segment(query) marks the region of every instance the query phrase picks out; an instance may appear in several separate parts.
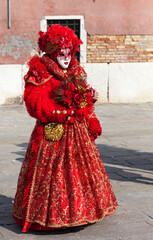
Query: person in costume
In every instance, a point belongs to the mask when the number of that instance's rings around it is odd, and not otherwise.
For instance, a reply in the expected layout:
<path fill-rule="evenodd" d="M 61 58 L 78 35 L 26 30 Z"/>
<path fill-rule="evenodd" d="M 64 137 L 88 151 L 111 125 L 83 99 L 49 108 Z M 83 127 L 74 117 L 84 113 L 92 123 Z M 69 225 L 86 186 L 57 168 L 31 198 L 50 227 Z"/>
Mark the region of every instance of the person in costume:
<path fill-rule="evenodd" d="M 39 31 L 39 38 L 38 42 L 39 48 L 45 54 L 41 57 L 35 56 L 28 62 L 29 70 L 25 77 L 25 84 L 24 99 L 28 113 L 37 120 L 29 142 L 25 158 L 22 165 L 18 180 L 18 184 L 13 207 L 13 217 L 19 225 L 23 226 L 23 233 L 29 230 L 50 230 L 87 224 L 96 222 L 114 213 L 118 205 L 109 180 L 96 145 L 94 140 L 101 134 L 102 130 L 94 111 L 94 104 L 97 99 L 97 92 L 87 84 L 86 73 L 74 55 L 79 49 L 79 45 L 83 43 L 70 28 L 58 25 L 52 25 L 47 32 Z"/>

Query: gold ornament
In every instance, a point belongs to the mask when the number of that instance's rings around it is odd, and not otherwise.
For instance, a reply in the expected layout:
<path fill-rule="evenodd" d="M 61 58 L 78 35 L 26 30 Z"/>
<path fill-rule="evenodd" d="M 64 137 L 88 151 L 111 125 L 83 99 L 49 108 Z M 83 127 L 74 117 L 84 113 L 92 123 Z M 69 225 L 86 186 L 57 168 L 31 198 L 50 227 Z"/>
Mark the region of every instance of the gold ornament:
<path fill-rule="evenodd" d="M 56 113 L 59 114 L 62 112 L 59 110 L 57 110 Z"/>
<path fill-rule="evenodd" d="M 83 95 L 83 100 L 80 104 L 81 108 L 85 108 L 87 104 L 86 99 L 86 89 L 80 85 L 78 85 L 78 89 L 82 91 Z"/>
<path fill-rule="evenodd" d="M 79 84 L 77 88 L 79 88 L 77 89 L 83 91 L 81 92 L 86 92 L 86 89 L 80 85 Z"/>
<path fill-rule="evenodd" d="M 47 123 L 49 124 L 45 125 L 44 130 L 45 138 L 50 141 L 59 141 L 61 139 L 64 132 L 64 128 L 62 124 L 52 123 Z"/>
<path fill-rule="evenodd" d="M 87 104 L 87 102 L 86 101 L 82 101 L 80 104 L 81 108 L 85 108 Z"/>

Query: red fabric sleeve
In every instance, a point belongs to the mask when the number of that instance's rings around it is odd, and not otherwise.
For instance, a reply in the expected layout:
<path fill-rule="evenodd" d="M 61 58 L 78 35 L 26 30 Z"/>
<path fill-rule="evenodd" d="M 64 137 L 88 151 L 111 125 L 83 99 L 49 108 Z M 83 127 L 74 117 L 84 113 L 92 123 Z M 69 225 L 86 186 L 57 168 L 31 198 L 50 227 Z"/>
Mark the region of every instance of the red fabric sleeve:
<path fill-rule="evenodd" d="M 24 94 L 24 99 L 27 110 L 30 115 L 31 116 L 43 122 L 55 122 L 59 123 L 64 122 L 67 118 L 68 115 L 70 115 L 70 113 L 67 109 L 67 114 L 64 114 L 63 111 L 66 110 L 65 107 L 58 105 L 54 100 L 52 96 L 52 85 L 51 81 L 47 81 L 46 83 L 39 85 L 35 85 L 31 83 L 26 82 Z M 58 114 L 55 112 L 53 111 L 57 111 L 58 109 Z"/>

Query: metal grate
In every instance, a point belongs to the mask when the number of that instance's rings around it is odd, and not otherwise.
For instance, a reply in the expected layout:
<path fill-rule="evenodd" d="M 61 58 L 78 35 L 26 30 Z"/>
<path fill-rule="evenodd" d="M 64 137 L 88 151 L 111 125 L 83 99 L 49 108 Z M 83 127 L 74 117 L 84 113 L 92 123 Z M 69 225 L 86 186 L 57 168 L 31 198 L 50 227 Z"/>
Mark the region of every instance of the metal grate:
<path fill-rule="evenodd" d="M 80 40 L 80 20 L 76 19 L 69 19 L 71 20 L 67 19 L 66 20 L 60 19 L 55 19 L 51 20 L 47 20 L 47 25 L 50 26 L 53 24 L 58 24 L 63 26 L 67 26 L 73 30 L 75 31 L 75 33 L 78 37 Z M 78 60 L 80 60 L 80 53 L 78 52 L 75 54 Z"/>

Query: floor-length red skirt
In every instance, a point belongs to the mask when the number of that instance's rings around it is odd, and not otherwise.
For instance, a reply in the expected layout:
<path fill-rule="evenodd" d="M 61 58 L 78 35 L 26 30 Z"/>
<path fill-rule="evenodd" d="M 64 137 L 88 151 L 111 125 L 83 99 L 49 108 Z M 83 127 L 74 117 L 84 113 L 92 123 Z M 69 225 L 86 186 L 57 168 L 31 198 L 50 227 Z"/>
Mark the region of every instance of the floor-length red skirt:
<path fill-rule="evenodd" d="M 22 165 L 18 181 L 18 185 L 13 208 L 13 217 L 19 224 L 23 226 L 23 231 L 28 231 L 28 229 L 45 230 L 82 225 L 95 222 L 109 215 L 113 214 L 118 206 L 108 176 L 106 172 L 96 145 L 90 138 L 85 122 L 78 122 L 76 119 L 73 124 L 69 123 L 64 125 L 64 133 L 61 139 L 56 142 L 47 141 L 44 135 L 43 124 L 37 121 L 36 125 L 30 139 L 26 155 Z"/>

